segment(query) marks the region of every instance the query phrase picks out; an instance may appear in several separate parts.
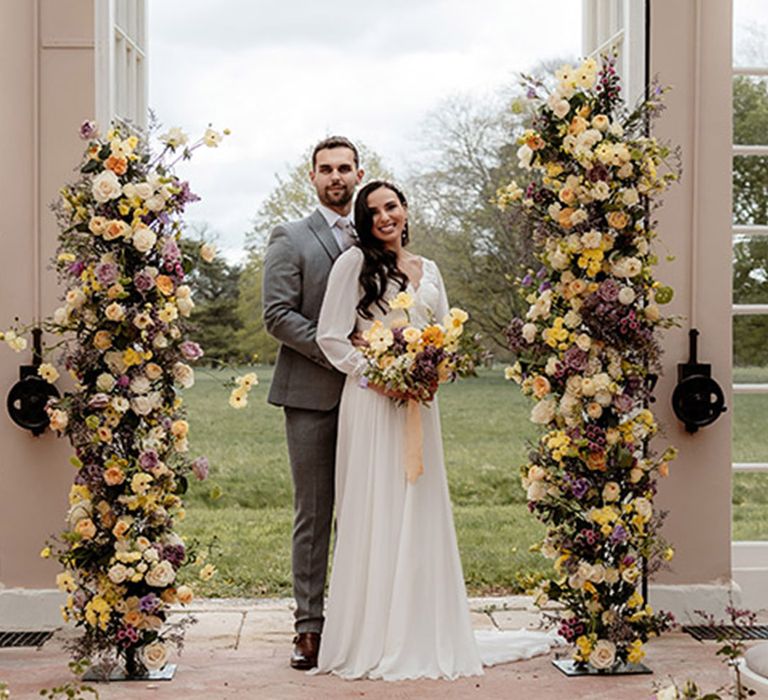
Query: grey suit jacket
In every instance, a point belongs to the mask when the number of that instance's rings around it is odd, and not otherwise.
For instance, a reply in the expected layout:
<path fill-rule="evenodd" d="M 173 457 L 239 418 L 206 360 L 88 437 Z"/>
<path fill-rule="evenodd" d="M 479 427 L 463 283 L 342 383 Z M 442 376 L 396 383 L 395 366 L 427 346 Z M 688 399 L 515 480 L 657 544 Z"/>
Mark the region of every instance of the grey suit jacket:
<path fill-rule="evenodd" d="M 281 343 L 268 399 L 269 403 L 281 406 L 317 410 L 330 410 L 338 404 L 345 376 L 332 367 L 316 344 L 316 326 L 330 271 L 334 261 L 341 252 L 333 233 L 320 211 L 316 210 L 305 219 L 277 226 L 270 236 L 265 258 L 263 278 L 263 316 L 267 331 Z"/>

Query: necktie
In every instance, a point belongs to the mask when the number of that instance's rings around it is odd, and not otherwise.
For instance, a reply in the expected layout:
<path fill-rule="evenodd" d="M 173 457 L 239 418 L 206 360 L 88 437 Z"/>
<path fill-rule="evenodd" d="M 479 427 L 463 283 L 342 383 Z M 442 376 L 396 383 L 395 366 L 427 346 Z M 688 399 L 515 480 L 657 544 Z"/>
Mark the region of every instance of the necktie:
<path fill-rule="evenodd" d="M 357 237 L 353 226 L 347 217 L 340 217 L 337 221 L 336 226 L 341 232 L 342 236 L 343 250 L 346 250 L 356 243 Z"/>

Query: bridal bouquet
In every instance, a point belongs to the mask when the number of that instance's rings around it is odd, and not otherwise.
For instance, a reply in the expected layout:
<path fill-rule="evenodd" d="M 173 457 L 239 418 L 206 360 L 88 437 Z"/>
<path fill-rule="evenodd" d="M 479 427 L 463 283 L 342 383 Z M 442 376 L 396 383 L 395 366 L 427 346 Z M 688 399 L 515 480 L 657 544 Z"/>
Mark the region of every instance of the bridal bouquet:
<path fill-rule="evenodd" d="M 669 625 L 668 617 L 653 610 L 643 594 L 641 579 L 655 573 L 672 554 L 659 533 L 663 516 L 654 506 L 658 478 L 667 475 L 674 449 L 655 454 L 649 444 L 660 429 L 649 407 L 656 375 L 660 370 L 660 330 L 675 322 L 663 316 L 660 306 L 672 299 L 672 290 L 654 278 L 656 226 L 649 213 L 659 205 L 659 196 L 677 177 L 673 150 L 647 133 L 647 124 L 661 109 L 659 88 L 631 112 L 624 108 L 612 59 L 604 58 L 601 66 L 590 58 L 577 67 L 564 66 L 555 74 L 554 89 L 536 80 L 526 81 L 533 115 L 530 127 L 519 139 L 518 156 L 527 181 L 519 185 L 513 181 L 497 195 L 500 208 L 518 207 L 533 224 L 533 241 L 541 266 L 521 280 L 521 290 L 530 307 L 524 318 L 513 319 L 508 330 L 509 344 L 518 361 L 507 372 L 535 402 L 530 418 L 542 431 L 521 473 L 530 511 L 549 528 L 540 552 L 553 560 L 555 576 L 538 590 L 540 603 L 550 599 L 564 605 L 559 633 L 575 645 L 574 662 L 603 670 L 622 662 L 637 663 L 644 657 L 643 643 Z"/>
<path fill-rule="evenodd" d="M 413 306 L 413 298 L 406 292 L 402 292 L 389 302 L 390 309 L 402 309 L 405 313 L 405 323 L 395 323 L 388 327 L 378 320 L 362 334 L 367 346 L 360 348 L 368 363 L 363 375 L 368 382 L 374 383 L 396 394 L 395 401 L 400 405 L 416 401 L 426 405 L 431 402 L 441 384 L 473 373 L 479 356 L 479 349 L 474 338 L 463 331 L 469 314 L 458 308 L 452 308 L 443 320 L 442 324 L 432 323 L 421 329 L 411 325 L 408 310 Z"/>

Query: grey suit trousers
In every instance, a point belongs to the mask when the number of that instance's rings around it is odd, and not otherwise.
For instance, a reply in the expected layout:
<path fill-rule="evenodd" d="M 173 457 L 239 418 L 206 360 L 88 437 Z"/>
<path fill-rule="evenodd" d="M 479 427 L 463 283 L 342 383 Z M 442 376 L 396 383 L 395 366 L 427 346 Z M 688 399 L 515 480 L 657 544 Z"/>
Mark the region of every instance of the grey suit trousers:
<path fill-rule="evenodd" d="M 294 485 L 294 524 L 292 542 L 292 561 L 294 596 L 296 601 L 295 626 L 297 632 L 321 632 L 323 624 L 324 589 L 326 580 L 334 498 L 334 470 L 337 430 L 338 408 L 323 411 L 284 407 L 288 448 Z"/>

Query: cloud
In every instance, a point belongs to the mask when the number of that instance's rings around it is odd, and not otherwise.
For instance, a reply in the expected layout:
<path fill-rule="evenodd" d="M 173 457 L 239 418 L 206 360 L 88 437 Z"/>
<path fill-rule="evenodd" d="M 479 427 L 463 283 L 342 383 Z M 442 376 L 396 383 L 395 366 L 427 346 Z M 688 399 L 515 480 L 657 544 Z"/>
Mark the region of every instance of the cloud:
<path fill-rule="evenodd" d="M 201 133 L 210 121 L 217 128 L 229 127 L 233 134 L 217 149 L 202 149 L 181 171 L 204 200 L 190 210 L 190 218 L 206 221 L 221 234 L 221 248 L 237 250 L 254 214 L 275 184 L 274 174 L 294 165 L 309 146 L 330 133 L 342 133 L 363 142 L 383 157 L 398 176 L 415 154 L 422 120 L 447 96 L 466 91 L 480 101 L 544 58 L 579 54 L 581 3 L 565 0 L 526 4 L 504 0 L 391 0 L 385 5 L 339 0 L 331 5 L 308 0 L 218 0 L 164 0 L 150 3 L 150 104 L 166 126 L 180 125 L 192 135 Z"/>

